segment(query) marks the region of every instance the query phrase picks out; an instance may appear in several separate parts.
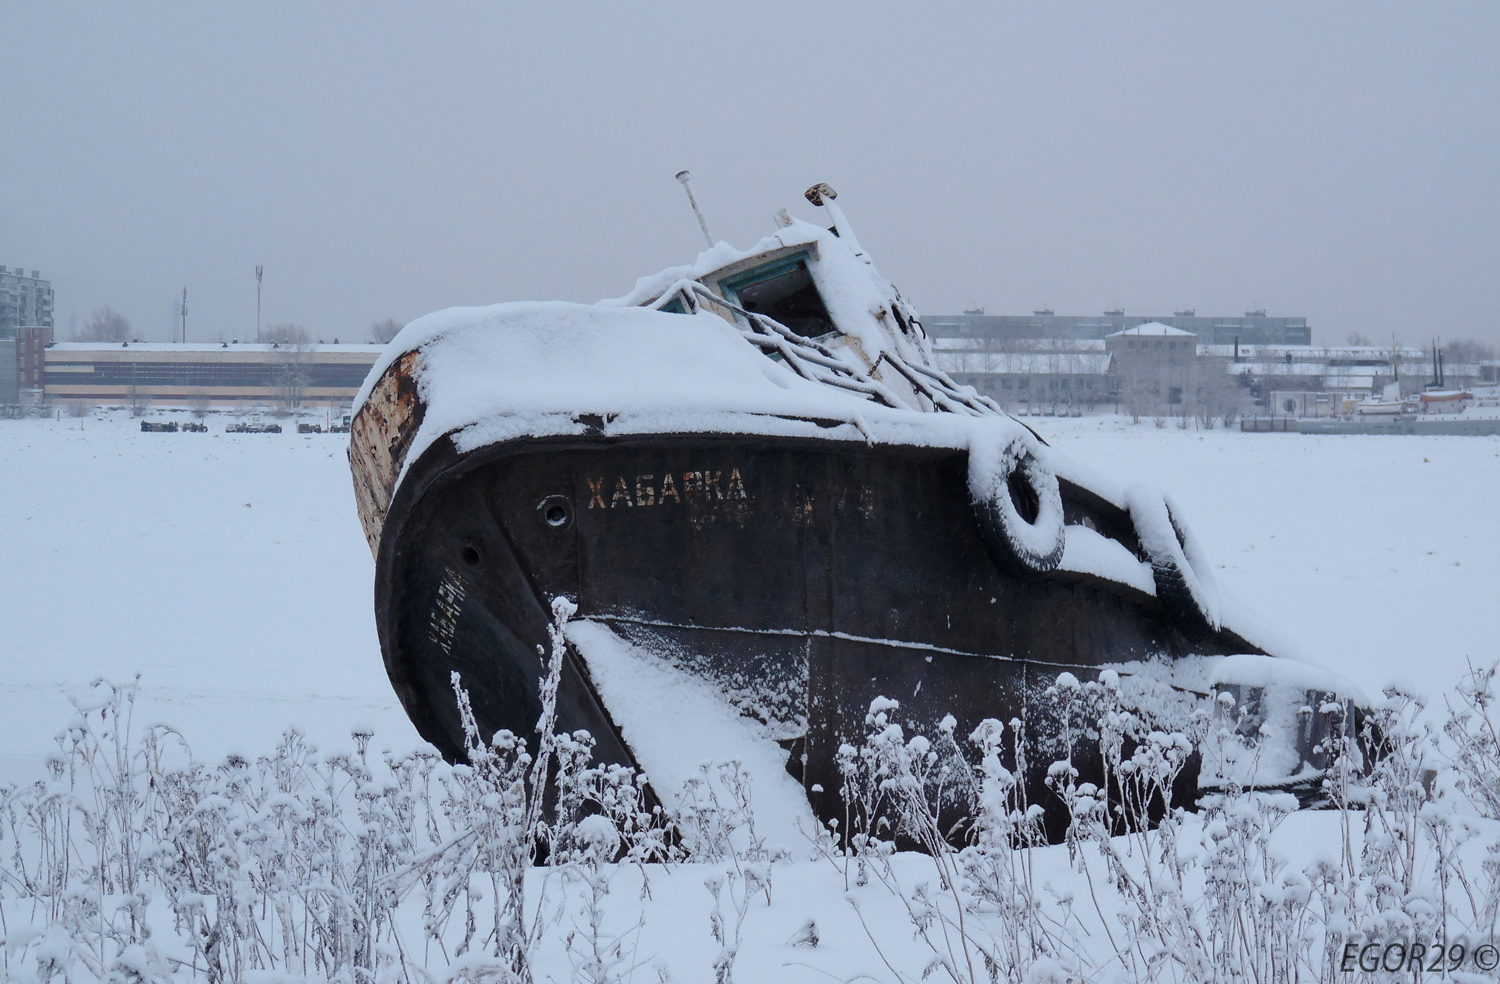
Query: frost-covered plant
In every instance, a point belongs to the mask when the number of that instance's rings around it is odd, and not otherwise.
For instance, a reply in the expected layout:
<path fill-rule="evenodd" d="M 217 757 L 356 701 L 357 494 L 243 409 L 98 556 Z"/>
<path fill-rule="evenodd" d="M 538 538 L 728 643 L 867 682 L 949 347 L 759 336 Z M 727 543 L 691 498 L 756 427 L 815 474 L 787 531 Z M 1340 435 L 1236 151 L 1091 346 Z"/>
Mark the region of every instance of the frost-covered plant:
<path fill-rule="evenodd" d="M 1064 673 L 1042 698 L 1060 711 L 1062 756 L 1048 769 L 1049 787 L 1068 812 L 1067 848 L 1090 898 L 1099 936 L 1083 933 L 1074 898 L 1035 886 L 1030 846 L 1040 841 L 1038 808 L 1026 803 L 1018 776 L 1026 767 L 1020 721 L 1006 728 L 987 720 L 971 735 L 979 765 L 937 764 L 955 749 L 950 720 L 931 738 L 906 735 L 895 720 L 897 702 L 880 699 L 871 705 L 863 738 L 842 750 L 849 826 L 842 849 L 859 860 L 864 879 L 898 898 L 928 958 L 923 977 L 936 973 L 954 981 L 1119 978 L 1137 981 L 1289 981 L 1342 979 L 1346 944 L 1371 939 L 1482 939 L 1496 922 L 1500 848 L 1493 831 L 1433 797 L 1434 735 L 1414 698 L 1393 692 L 1368 712 L 1361 736 L 1342 725 L 1349 707 L 1332 699 L 1303 713 L 1323 715 L 1329 760 L 1324 790 L 1345 831 L 1343 848 L 1296 866 L 1277 845 L 1278 831 L 1299 805 L 1290 793 L 1248 787 L 1232 779 L 1195 801 L 1179 800 L 1185 772 L 1210 744 L 1221 760 L 1236 743 L 1243 759 L 1256 754 L 1230 697 L 1216 716 L 1212 697 L 1171 729 L 1126 705 L 1116 675 L 1106 670 L 1090 683 Z M 932 882 L 903 883 L 893 859 L 898 837 L 922 847 L 934 859 Z M 962 827 L 942 826 L 934 797 L 950 786 L 970 797 Z M 1491 839 L 1476 871 L 1473 839 L 1482 835 Z M 866 925 L 871 945 L 886 958 L 880 935 Z M 959 848 L 950 843 L 956 828 L 969 840 Z M 899 981 L 905 974 L 889 959 L 886 966 Z"/>
<path fill-rule="evenodd" d="M 757 830 L 750 779 L 737 763 L 706 767 L 684 792 L 674 827 L 630 769 L 595 763 L 588 733 L 556 734 L 546 714 L 534 748 L 507 732 L 484 738 L 458 689 L 470 760 L 454 767 L 432 754 L 375 754 L 369 733 L 355 733 L 352 752 L 323 753 L 292 731 L 268 755 L 201 764 L 171 730 L 132 728 L 135 687 L 99 685 L 81 699 L 41 782 L 0 788 L 0 978 L 19 981 L 320 979 L 338 981 L 533 980 L 539 947 L 551 940 L 566 976 L 588 982 L 625 981 L 649 961 L 638 954 L 643 917 L 614 907 L 621 865 L 635 865 L 647 896 L 647 862 L 698 863 L 709 892 L 703 907 L 717 947 L 712 974 L 727 983 L 745 951 L 751 908 L 773 904 L 772 874 L 781 856 Z M 905 915 L 917 950 L 892 947 L 889 926 L 865 927 L 894 981 L 936 977 L 958 982 L 1097 980 L 1256 981 L 1341 980 L 1346 945 L 1376 940 L 1489 941 L 1500 924 L 1500 841 L 1495 824 L 1499 724 L 1491 671 L 1471 673 L 1439 723 L 1415 696 L 1390 691 L 1353 725 L 1348 706 L 1332 699 L 1303 712 L 1323 718 L 1324 796 L 1340 841 L 1296 863 L 1282 850 L 1295 800 L 1284 791 L 1251 789 L 1238 771 L 1193 803 L 1181 798 L 1195 752 L 1256 754 L 1229 698 L 1167 721 L 1148 718 L 1106 670 L 1093 682 L 1062 675 L 1043 697 L 1062 712 L 1049 790 L 1068 813 L 1065 854 L 1078 875 L 1056 891 L 1036 874 L 1043 835 L 1040 805 L 1027 800 L 1028 742 L 1023 722 L 984 721 L 965 737 L 949 717 L 928 736 L 904 730 L 897 701 L 872 702 L 863 731 L 840 751 L 847 822 L 820 850 L 867 886 L 851 902 L 888 892 Z M 554 695 L 562 655 L 556 635 L 541 692 Z M 895 855 L 909 846 L 928 853 L 923 868 Z"/>
<path fill-rule="evenodd" d="M 756 828 L 751 778 L 738 760 L 700 765 L 699 775 L 686 781 L 673 814 L 673 826 L 679 849 L 670 856 L 711 863 L 729 861 L 739 868 L 742 862 L 767 866 L 786 857 L 785 850 L 770 844 Z M 769 874 L 764 883 L 769 887 Z"/>
<path fill-rule="evenodd" d="M 1448 714 L 1443 730 L 1452 743 L 1451 759 L 1456 778 L 1456 789 L 1468 799 L 1481 816 L 1500 821 L 1500 723 L 1497 719 L 1500 697 L 1496 690 L 1496 676 L 1500 669 L 1499 662 L 1486 668 L 1471 668 L 1448 701 Z"/>
<path fill-rule="evenodd" d="M 732 983 L 734 966 L 742 941 L 743 928 L 753 897 L 763 896 L 766 905 L 772 904 L 772 882 L 774 867 L 788 856 L 784 849 L 770 845 L 755 827 L 752 780 L 739 761 L 700 766 L 699 775 L 685 782 L 673 817 L 678 847 L 670 856 L 709 866 L 710 872 L 703 882 L 714 902 L 709 915 L 710 932 L 719 948 L 713 965 L 716 984 Z"/>
<path fill-rule="evenodd" d="M 907 736 L 895 718 L 899 703 L 882 697 L 870 705 L 863 741 L 840 751 L 848 826 L 844 850 L 859 862 L 859 883 L 875 882 L 899 900 L 927 957 L 923 978 L 939 972 L 956 982 L 1066 979 L 1082 967 L 1081 948 L 1072 936 L 1071 899 L 1037 888 L 1030 852 L 1044 841 L 1040 808 L 1028 802 L 1020 776 L 1026 768 L 1024 730 L 1019 721 L 1012 721 L 1010 751 L 1015 770 L 1005 767 L 1006 729 L 999 721 L 985 720 L 968 737 L 979 758 L 978 769 L 971 766 L 955 736 L 956 721 L 950 716 L 940 722 L 936 736 Z M 931 860 L 934 880 L 904 885 L 893 862 L 899 843 L 917 845 Z M 880 940 L 850 897 L 873 947 L 884 957 Z M 901 978 L 889 959 L 886 965 Z"/>
<path fill-rule="evenodd" d="M 1158 730 L 1122 703 L 1117 676 L 1106 671 L 1098 682 L 1082 683 L 1065 672 L 1043 696 L 1062 709 L 1068 756 L 1049 766 L 1048 783 L 1067 809 L 1070 817 L 1067 838 L 1073 860 L 1083 872 L 1089 872 L 1085 847 L 1097 852 L 1118 903 L 1115 907 L 1122 938 L 1113 941 L 1117 958 L 1137 980 L 1153 979 L 1175 966 L 1191 979 L 1207 980 L 1212 965 L 1200 926 L 1196 925 L 1186 882 L 1192 859 L 1182 846 L 1187 810 L 1174 799 L 1178 781 L 1195 747 L 1188 734 Z M 1102 762 L 1102 785 L 1079 781 L 1080 771 L 1073 762 L 1080 742 L 1092 735 Z M 1095 890 L 1094 905 L 1108 926 L 1105 908 Z"/>
<path fill-rule="evenodd" d="M 1199 799 L 1196 825 L 1171 797 L 1189 753 L 1213 743 L 1222 761 L 1226 744 L 1245 741 L 1232 721 L 1210 729 L 1205 708 L 1194 714 L 1185 733 L 1165 733 L 1118 707 L 1115 680 L 1106 671 L 1098 683 L 1080 685 L 1065 674 L 1048 696 L 1071 708 L 1086 707 L 1080 718 L 1097 722 L 1113 832 L 1100 818 L 1100 789 L 1078 782 L 1068 759 L 1053 765 L 1053 786 L 1073 814 L 1068 843 L 1098 854 L 1108 869 L 1122 935 L 1111 941 L 1116 957 L 1132 979 L 1295 981 L 1340 979 L 1346 944 L 1375 940 L 1479 940 L 1494 926 L 1498 843 L 1492 842 L 1479 872 L 1464 867 L 1460 848 L 1481 833 L 1474 822 L 1432 796 L 1437 744 L 1419 698 L 1393 691 L 1367 711 L 1359 736 L 1344 724 L 1349 707 L 1333 699 L 1303 712 L 1325 717 L 1325 795 L 1340 817 L 1342 844 L 1337 857 L 1324 853 L 1298 869 L 1275 847 L 1273 835 L 1298 804 L 1290 794 L 1256 790 L 1234 782 Z M 1112 907 L 1097 905 L 1101 918 Z"/>
<path fill-rule="evenodd" d="M 716 984 L 732 984 L 734 965 L 743 941 L 743 929 L 753 897 L 763 892 L 770 904 L 769 864 L 750 864 L 743 867 L 710 874 L 705 880 L 705 885 L 713 899 L 713 907 L 709 917 L 711 933 L 719 949 L 713 964 Z M 724 907 L 726 900 L 730 906 L 730 912 L 726 913 Z"/>
<path fill-rule="evenodd" d="M 1459 691 L 1462 708 L 1451 709 L 1441 731 L 1453 740 L 1447 755 L 1421 698 L 1392 689 L 1369 711 L 1359 742 L 1373 753 L 1374 764 L 1363 772 L 1347 767 L 1331 770 L 1328 785 L 1333 802 L 1359 808 L 1342 810 L 1344 842 L 1340 868 L 1326 880 L 1329 936 L 1341 931 L 1350 941 L 1385 939 L 1443 939 L 1470 944 L 1493 939 L 1500 905 L 1500 842 L 1490 821 L 1457 808 L 1455 792 L 1473 798 L 1477 789 L 1494 778 L 1483 774 L 1485 760 L 1476 736 L 1495 729 L 1489 705 L 1473 692 L 1489 685 L 1483 674 L 1471 674 Z M 1477 871 L 1463 861 L 1478 848 L 1485 852 Z M 1338 744 L 1341 760 L 1355 756 L 1351 740 Z"/>
<path fill-rule="evenodd" d="M 451 767 L 430 753 L 372 755 L 369 733 L 355 733 L 353 752 L 324 754 L 290 731 L 273 752 L 254 761 L 233 755 L 216 766 L 193 761 L 184 743 L 166 728 L 130 733 L 136 685 L 96 685 L 63 733 L 45 782 L 0 789 L 0 971 L 6 979 L 65 977 L 159 979 L 180 975 L 235 983 L 258 971 L 355 982 L 400 976 L 440 959 L 455 979 L 530 980 L 529 960 L 544 933 L 561 916 L 565 892 L 580 885 L 598 917 L 616 856 L 641 861 L 661 856 L 669 843 L 659 816 L 644 807 L 644 784 L 630 769 L 592 764 L 592 738 L 552 733 L 568 604 L 557 604 L 538 745 L 551 762 L 529 756 L 523 741 L 505 731 L 483 741 L 461 685 L 455 688 L 470 761 Z M 527 876 L 544 853 L 549 866 L 530 905 L 525 894 Z M 558 790 L 556 811 L 542 810 L 544 780 Z M 421 926 L 419 939 L 402 936 L 403 927 Z M 610 979 L 606 961 L 595 978 Z"/>
<path fill-rule="evenodd" d="M 584 890 L 577 915 L 583 917 L 566 936 L 565 945 L 573 967 L 574 979 L 589 984 L 615 984 L 637 969 L 636 948 L 630 934 L 638 935 L 643 923 L 643 916 L 620 932 L 611 933 L 605 927 L 605 897 L 609 894 L 611 881 L 617 869 L 613 862 L 622 849 L 619 829 L 606 815 L 596 814 L 582 819 L 570 830 L 571 854 L 565 877 L 581 883 Z"/>
<path fill-rule="evenodd" d="M 0 965 L 10 977 L 30 955 L 39 974 L 65 973 L 76 963 L 99 977 L 113 972 L 122 960 L 156 973 L 167 966 L 149 942 L 152 930 L 146 916 L 156 888 L 149 881 L 154 844 L 162 829 L 160 790 L 145 779 L 160 763 L 173 734 L 166 728 L 150 728 L 138 742 L 131 732 L 136 685 L 112 686 L 96 680 L 85 695 L 71 698 L 76 715 L 57 737 L 58 750 L 48 762 L 49 778 L 26 787 L 0 787 L 0 843 L 10 838 L 9 865 L 0 865 L 0 930 L 8 926 L 6 901 L 27 902 L 31 913 L 43 912 L 48 929 L 40 934 L 20 931 L 0 939 Z"/>

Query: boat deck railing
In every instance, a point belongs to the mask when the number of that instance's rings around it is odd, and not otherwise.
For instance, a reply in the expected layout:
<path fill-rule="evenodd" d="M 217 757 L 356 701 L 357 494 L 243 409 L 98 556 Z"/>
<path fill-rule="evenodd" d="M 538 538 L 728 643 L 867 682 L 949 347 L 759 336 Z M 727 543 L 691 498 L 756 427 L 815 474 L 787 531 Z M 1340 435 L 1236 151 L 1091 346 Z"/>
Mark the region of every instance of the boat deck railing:
<path fill-rule="evenodd" d="M 892 351 L 884 349 L 868 371 L 855 367 L 821 342 L 799 335 L 770 317 L 750 311 L 715 294 L 698 281 L 681 280 L 649 306 L 657 310 L 677 300 L 692 313 L 698 313 L 706 304 L 729 313 L 741 335 L 768 355 L 778 358 L 804 379 L 850 391 L 879 404 L 896 409 L 910 409 L 892 389 L 874 375 L 883 364 L 906 380 L 916 394 L 925 399 L 932 411 L 977 416 L 1006 415 L 996 402 L 961 386 L 940 370 L 908 361 Z"/>

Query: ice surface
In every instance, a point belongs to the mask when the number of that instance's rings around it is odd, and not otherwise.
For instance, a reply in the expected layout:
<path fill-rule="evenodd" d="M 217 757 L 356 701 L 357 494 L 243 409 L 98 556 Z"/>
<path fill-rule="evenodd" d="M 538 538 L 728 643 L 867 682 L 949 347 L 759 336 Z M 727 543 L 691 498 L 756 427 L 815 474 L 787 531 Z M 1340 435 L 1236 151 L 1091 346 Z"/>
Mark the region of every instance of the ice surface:
<path fill-rule="evenodd" d="M 343 739 L 356 723 L 374 724 L 378 743 L 409 745 L 418 741 L 385 678 L 372 621 L 372 563 L 354 514 L 343 435 L 224 435 L 227 415 L 211 414 L 209 435 L 141 435 L 137 421 L 121 412 L 110 419 L 0 421 L 0 538 L 8 561 L 0 567 L 0 756 L 5 777 L 36 768 L 69 715 L 65 693 L 100 675 L 122 680 L 143 672 L 143 719 L 179 722 L 202 755 L 269 746 L 284 725 L 300 723 L 326 744 Z M 1392 678 L 1408 677 L 1432 694 L 1455 683 L 1466 667 L 1498 656 L 1486 618 L 1500 577 L 1500 526 L 1482 521 L 1490 507 L 1488 489 L 1500 487 L 1500 438 L 1263 435 L 1159 429 L 1111 417 L 1040 421 L 1054 467 L 1067 478 L 1084 461 L 1091 489 L 1146 480 L 1167 485 L 1192 511 L 1193 529 L 1214 561 L 1226 624 L 1279 655 L 1304 655 L 1376 692 Z M 1070 529 L 1064 567 L 1090 569 L 1082 530 Z"/>
<path fill-rule="evenodd" d="M 1051 446 L 1053 468 L 1065 479 L 1078 471 L 1096 493 L 1140 483 L 1168 488 L 1185 507 L 1220 584 L 1221 616 L 1236 632 L 1278 656 L 1301 657 L 1359 680 L 1372 692 L 1398 677 L 1420 677 L 1422 691 L 1431 693 L 1455 683 L 1469 663 L 1486 664 L 1500 655 L 1480 613 L 1490 610 L 1500 575 L 1500 525 L 1484 519 L 1492 510 L 1490 490 L 1500 486 L 1500 437 L 1405 437 L 1244 434 L 1234 430 L 1161 429 L 1107 416 L 1033 421 Z"/>
<path fill-rule="evenodd" d="M 289 351 L 291 347 L 265 343 L 243 342 L 133 342 L 127 343 L 87 342 L 58 342 L 49 346 L 49 350 L 61 353 L 78 352 L 95 352 L 119 349 L 138 352 L 161 353 L 229 353 L 240 352 L 267 353 L 275 351 Z M 310 342 L 303 346 L 304 351 L 368 354 L 384 352 L 385 346 L 371 343 L 339 343 Z"/>

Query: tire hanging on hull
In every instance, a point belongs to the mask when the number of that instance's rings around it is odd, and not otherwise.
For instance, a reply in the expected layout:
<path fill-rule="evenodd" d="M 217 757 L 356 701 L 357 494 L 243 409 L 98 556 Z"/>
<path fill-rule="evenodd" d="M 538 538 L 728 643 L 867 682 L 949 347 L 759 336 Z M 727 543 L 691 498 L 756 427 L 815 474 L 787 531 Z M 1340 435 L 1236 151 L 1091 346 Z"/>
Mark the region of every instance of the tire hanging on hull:
<path fill-rule="evenodd" d="M 998 564 L 1022 576 L 1043 574 L 1059 567 L 1065 547 L 1064 512 L 1058 479 L 1022 437 L 1017 437 L 1000 447 L 982 444 L 969 450 L 969 481 L 980 537 Z"/>
<path fill-rule="evenodd" d="M 1163 494 L 1139 492 L 1131 497 L 1129 510 L 1140 544 L 1150 563 L 1158 597 L 1170 621 L 1190 642 L 1202 642 L 1222 628 L 1215 581 L 1195 537 L 1181 517 L 1181 509 Z"/>

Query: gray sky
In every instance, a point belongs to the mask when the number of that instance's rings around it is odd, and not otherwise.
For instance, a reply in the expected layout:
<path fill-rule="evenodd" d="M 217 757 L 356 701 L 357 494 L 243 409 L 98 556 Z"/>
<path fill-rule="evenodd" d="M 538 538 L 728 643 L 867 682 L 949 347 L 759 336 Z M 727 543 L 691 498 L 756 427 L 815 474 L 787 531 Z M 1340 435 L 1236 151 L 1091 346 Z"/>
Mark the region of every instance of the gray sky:
<path fill-rule="evenodd" d="M 771 231 L 776 209 L 815 219 L 799 192 L 815 181 L 829 181 L 878 266 L 925 312 L 1096 311 L 1238 313 L 1252 306 L 1312 319 L 1315 341 L 1341 342 L 1350 331 L 1417 342 L 1434 334 L 1500 341 L 1500 55 L 1500 6 L 1490 3 L 1011 5 L 689 3 L 361 4 L 6 5 L 0 66 L 0 263 L 40 269 L 55 280 L 60 338 L 102 303 L 126 313 L 144 337 L 165 338 L 180 289 L 189 288 L 189 338 L 247 337 L 255 328 L 254 264 L 265 264 L 265 323 L 294 320 L 321 337 L 359 338 L 377 318 L 409 319 L 443 306 L 545 297 L 589 301 L 626 292 L 637 277 L 695 256 L 702 240 L 673 172 L 687 166 L 715 236 L 742 246 Z"/>

